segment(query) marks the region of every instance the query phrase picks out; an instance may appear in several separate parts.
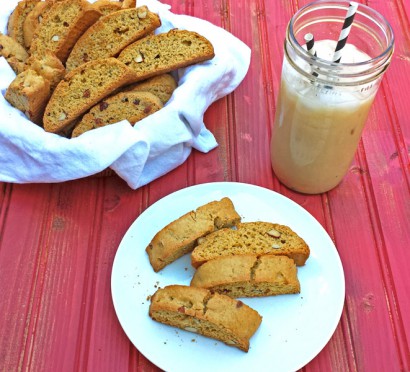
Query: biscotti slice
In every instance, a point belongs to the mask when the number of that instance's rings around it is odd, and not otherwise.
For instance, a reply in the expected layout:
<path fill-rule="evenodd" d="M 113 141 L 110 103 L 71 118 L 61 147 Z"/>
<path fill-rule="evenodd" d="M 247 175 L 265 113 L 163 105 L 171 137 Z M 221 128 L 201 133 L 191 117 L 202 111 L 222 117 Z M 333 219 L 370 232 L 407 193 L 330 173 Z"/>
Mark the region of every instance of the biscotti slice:
<path fill-rule="evenodd" d="M 98 11 L 104 16 L 110 14 L 114 12 L 122 9 L 122 3 L 118 1 L 104 0 L 97 0 L 96 2 L 92 3 L 92 7 Z"/>
<path fill-rule="evenodd" d="M 136 0 L 111 1 L 113 0 L 98 0 L 92 4 L 92 7 L 100 12 L 104 15 L 107 15 L 113 12 L 123 9 L 131 8 L 135 8 L 136 4 Z"/>
<path fill-rule="evenodd" d="M 69 71 L 88 61 L 97 59 L 117 56 L 126 46 L 150 33 L 161 25 L 159 17 L 154 13 L 150 12 L 146 6 L 136 8 L 126 9 L 114 12 L 101 18 L 88 29 L 79 39 L 75 45 L 66 63 L 66 68 Z"/>
<path fill-rule="evenodd" d="M 84 115 L 79 123 L 75 125 L 71 137 L 77 137 L 87 131 L 118 122 L 122 120 L 128 120 L 132 125 L 146 117 L 161 109 L 164 106 L 158 97 L 148 92 L 122 92 L 105 99 L 92 108 L 89 112 Z"/>
<path fill-rule="evenodd" d="M 33 10 L 36 5 L 40 0 L 23 0 L 18 2 L 17 6 L 11 14 L 8 21 L 7 29 L 8 35 L 17 41 L 21 46 L 25 46 L 24 39 L 24 33 L 23 29 L 25 20 L 28 14 Z"/>
<path fill-rule="evenodd" d="M 3 56 L 7 61 L 16 74 L 18 74 L 23 71 L 24 71 L 25 67 L 25 63 L 28 57 L 28 53 L 26 51 L 17 41 L 10 37 L 6 35 L 0 34 L 0 56 Z"/>
<path fill-rule="evenodd" d="M 255 254 L 260 255 L 264 254 L 281 255 L 285 255 L 293 259 L 298 267 L 304 265 L 310 254 L 310 250 L 305 241 L 287 226 L 268 222 L 257 221 L 238 224 L 237 229 L 225 229 L 215 232 L 200 240 L 198 245 L 193 251 L 191 257 L 191 262 L 195 269 L 205 262 L 220 257 L 225 256 L 247 254 Z"/>
<path fill-rule="evenodd" d="M 41 1 L 37 2 L 33 9 L 28 13 L 24 21 L 23 26 L 23 32 L 24 46 L 28 49 L 30 48 L 31 44 L 35 31 L 42 20 L 47 11 L 51 8 L 54 2 L 50 0 L 46 1 Z"/>
<path fill-rule="evenodd" d="M 214 259 L 206 262 L 197 269 L 191 281 L 191 286 L 205 288 L 234 298 L 243 297 L 257 297 L 300 293 L 300 284 L 297 275 L 297 268 L 293 259 L 286 256 L 264 255 L 259 256 L 255 255 L 240 255 L 236 256 L 227 256 Z"/>
<path fill-rule="evenodd" d="M 42 21 L 37 28 L 33 37 L 30 49 L 31 54 L 42 57 L 47 49 L 52 52 L 64 63 L 65 63 L 74 45 L 82 34 L 101 17 L 101 13 L 91 7 L 91 4 L 84 0 L 64 0 L 66 1 L 57 2 L 49 9 Z"/>
<path fill-rule="evenodd" d="M 149 92 L 157 96 L 161 100 L 163 104 L 167 103 L 177 86 L 175 79 L 169 74 L 164 74 L 152 77 L 144 81 L 133 84 L 129 86 L 124 89 L 126 91 L 142 91 Z"/>
<path fill-rule="evenodd" d="M 46 51 L 43 56 L 30 56 L 26 61 L 27 68 L 34 70 L 45 79 L 49 81 L 50 85 L 51 91 L 53 91 L 60 81 L 64 78 L 66 71 L 61 61 L 50 51 Z"/>
<path fill-rule="evenodd" d="M 114 58 L 106 58 L 108 59 L 97 60 L 89 62 L 68 73 L 55 89 L 45 110 L 43 121 L 45 130 L 49 132 L 57 133 L 65 129 L 81 115 L 114 91 L 122 86 L 133 82 L 134 78 L 134 73 L 121 62 Z"/>
<path fill-rule="evenodd" d="M 232 227 L 239 223 L 241 218 L 236 211 L 232 202 L 229 198 L 225 197 L 218 201 L 213 201 L 202 206 L 193 211 L 187 213 L 166 226 L 156 234 L 146 249 L 153 269 L 157 272 L 180 257 L 192 250 L 196 244 L 198 239 L 216 230 L 226 227 Z"/>
<path fill-rule="evenodd" d="M 153 320 L 188 331 L 200 334 L 215 339 L 219 340 L 230 346 L 234 346 L 246 352 L 249 350 L 250 339 L 260 326 L 262 319 L 258 312 L 242 302 L 221 294 L 211 292 L 205 289 L 179 285 L 172 285 L 157 290 L 151 298 L 151 302 L 149 310 L 149 315 Z"/>
<path fill-rule="evenodd" d="M 6 92 L 5 97 L 8 102 L 21 111 L 33 122 L 41 126 L 43 112 L 50 96 L 50 83 L 35 71 L 30 69 L 28 69 L 16 76 L 9 86 Z"/>
<path fill-rule="evenodd" d="M 214 50 L 212 44 L 204 37 L 195 32 L 184 30 L 173 29 L 166 33 L 148 36 L 131 44 L 122 51 L 118 58 L 137 73 L 139 81 L 180 68 L 211 59 L 214 57 Z"/>

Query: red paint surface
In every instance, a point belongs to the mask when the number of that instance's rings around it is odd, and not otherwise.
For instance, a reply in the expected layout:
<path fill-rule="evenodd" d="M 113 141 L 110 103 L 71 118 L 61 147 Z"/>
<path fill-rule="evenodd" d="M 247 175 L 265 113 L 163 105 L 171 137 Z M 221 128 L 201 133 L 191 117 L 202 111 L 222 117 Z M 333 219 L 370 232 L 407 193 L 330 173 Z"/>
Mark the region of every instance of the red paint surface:
<path fill-rule="evenodd" d="M 251 67 L 244 81 L 235 92 L 212 105 L 206 113 L 205 122 L 216 136 L 220 146 L 208 154 L 193 153 L 184 165 L 135 192 L 117 177 L 91 178 L 58 184 L 20 185 L 0 183 L 0 371 L 28 370 L 33 371 L 158 371 L 130 343 L 118 323 L 111 300 L 110 281 L 113 258 L 123 235 L 141 212 L 160 198 L 183 187 L 210 181 L 239 181 L 260 185 L 282 193 L 307 209 L 325 228 L 336 244 L 343 263 L 346 279 L 346 301 L 340 324 L 330 342 L 316 358 L 303 369 L 307 371 L 410 371 L 410 228 L 410 121 L 409 117 L 410 67 L 410 4 L 407 0 L 371 1 L 365 2 L 382 13 L 392 24 L 396 38 L 395 54 L 373 107 L 351 170 L 339 187 L 324 195 L 307 196 L 294 193 L 279 184 L 270 168 L 269 143 L 282 62 L 282 44 L 287 21 L 293 12 L 308 1 L 244 1 L 197 1 L 167 0 L 175 13 L 183 13 L 206 19 L 230 31 L 252 48 Z"/>

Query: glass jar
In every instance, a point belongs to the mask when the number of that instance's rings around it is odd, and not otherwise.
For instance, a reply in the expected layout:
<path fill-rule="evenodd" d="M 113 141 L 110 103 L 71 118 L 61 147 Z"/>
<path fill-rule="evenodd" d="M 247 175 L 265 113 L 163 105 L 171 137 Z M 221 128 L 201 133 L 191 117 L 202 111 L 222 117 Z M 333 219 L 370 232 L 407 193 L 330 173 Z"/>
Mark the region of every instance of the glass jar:
<path fill-rule="evenodd" d="M 271 143 L 271 159 L 274 173 L 283 184 L 296 191 L 311 194 L 326 192 L 338 185 L 347 172 L 355 154 L 369 111 L 381 82 L 383 75 L 390 63 L 394 47 L 394 37 L 391 27 L 384 17 L 370 7 L 360 4 L 355 15 L 354 21 L 339 63 L 332 62 L 332 58 L 349 5 L 348 1 L 315 1 L 300 9 L 289 22 L 286 33 L 281 82 Z M 314 37 L 317 56 L 310 54 L 305 47 L 304 36 L 310 32 Z"/>

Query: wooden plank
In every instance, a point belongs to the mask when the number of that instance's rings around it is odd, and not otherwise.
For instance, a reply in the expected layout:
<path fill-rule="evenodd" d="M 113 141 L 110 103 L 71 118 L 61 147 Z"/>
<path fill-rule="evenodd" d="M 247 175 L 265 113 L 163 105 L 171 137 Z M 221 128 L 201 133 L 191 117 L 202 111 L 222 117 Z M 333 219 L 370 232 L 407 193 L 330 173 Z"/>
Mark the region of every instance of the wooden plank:
<path fill-rule="evenodd" d="M 41 234 L 44 228 L 44 217 L 48 212 L 48 200 L 50 187 L 42 186 L 47 192 L 34 198 L 32 193 L 36 193 L 39 187 L 31 186 L 31 192 L 28 186 L 10 185 L 2 184 L 1 212 L 0 271 L 2 279 L 0 283 L 0 322 L 2 331 L 0 339 L 1 361 L 0 365 L 2 370 L 14 370 L 23 366 L 25 358 L 25 351 L 31 341 L 32 334 L 29 326 L 32 318 L 36 316 L 36 308 L 39 298 L 33 295 L 32 291 L 41 275 L 43 248 L 41 244 Z"/>

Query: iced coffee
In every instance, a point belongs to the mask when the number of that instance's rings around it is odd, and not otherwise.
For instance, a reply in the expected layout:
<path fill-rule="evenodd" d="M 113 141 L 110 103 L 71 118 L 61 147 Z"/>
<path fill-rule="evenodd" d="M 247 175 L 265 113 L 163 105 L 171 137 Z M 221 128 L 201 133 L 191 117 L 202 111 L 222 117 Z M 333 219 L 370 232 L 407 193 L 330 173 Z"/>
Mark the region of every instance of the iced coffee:
<path fill-rule="evenodd" d="M 350 166 L 356 150 L 372 104 L 381 81 L 382 76 L 390 60 L 392 50 L 382 63 L 372 67 L 374 57 L 350 43 L 344 46 L 342 63 L 335 64 L 330 61 L 336 45 L 336 40 L 322 39 L 315 42 L 317 57 L 313 57 L 306 53 L 301 37 L 288 34 L 285 46 L 285 55 L 282 70 L 281 86 L 277 103 L 271 143 L 271 159 L 274 172 L 280 181 L 290 188 L 303 193 L 313 194 L 328 191 L 340 183 Z M 303 19 L 301 33 L 307 33 L 306 19 Z M 296 32 L 295 23 L 291 21 L 288 32 Z M 315 21 L 313 28 L 317 35 L 322 35 Z M 384 42 L 389 46 L 393 41 L 391 34 L 391 40 Z M 314 11 L 310 10 L 308 14 L 313 18 Z M 368 10 L 362 7 L 361 12 Z M 358 17 L 359 25 L 362 20 Z"/>

